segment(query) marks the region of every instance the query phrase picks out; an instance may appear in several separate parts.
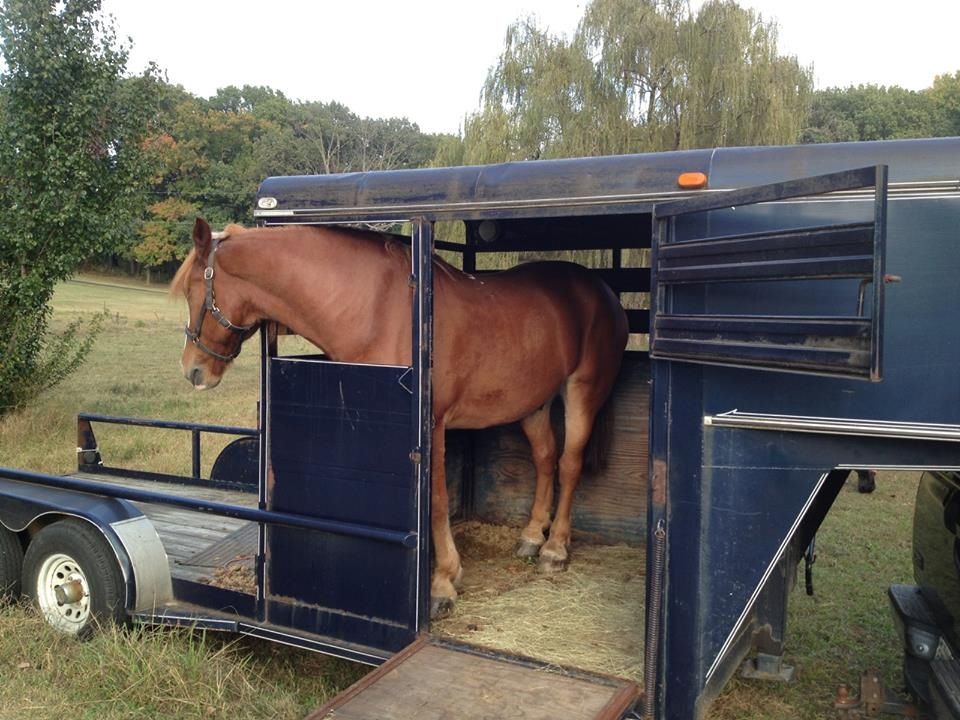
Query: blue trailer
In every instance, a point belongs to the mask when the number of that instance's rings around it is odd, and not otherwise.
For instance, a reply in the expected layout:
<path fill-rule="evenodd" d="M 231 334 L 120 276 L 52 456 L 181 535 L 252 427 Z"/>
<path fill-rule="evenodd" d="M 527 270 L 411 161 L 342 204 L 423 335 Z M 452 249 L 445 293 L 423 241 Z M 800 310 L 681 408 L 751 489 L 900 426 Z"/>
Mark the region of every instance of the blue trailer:
<path fill-rule="evenodd" d="M 643 688 L 621 679 L 571 672 L 530 702 L 547 717 L 686 719 L 700 717 L 746 657 L 760 675 L 781 672 L 787 594 L 800 559 L 852 468 L 960 469 L 960 283 L 960 138 L 784 147 L 737 148 L 324 176 L 269 178 L 260 187 L 255 215 L 262 224 L 403 223 L 410 236 L 414 363 L 406 368 L 329 363 L 320 356 L 281 356 L 272 333 L 261 333 L 261 397 L 258 427 L 249 429 L 157 422 L 168 431 L 192 432 L 196 454 L 203 431 L 241 434 L 219 459 L 210 479 L 176 479 L 143 474 L 108 483 L 92 425 L 123 419 L 86 415 L 79 419 L 80 475 L 63 477 L 0 468 L 0 587 L 26 588 L 64 629 L 81 631 L 88 618 L 106 612 L 154 623 L 184 623 L 229 630 L 301 646 L 381 667 L 320 712 L 372 718 L 389 709 L 403 717 L 405 700 L 430 704 L 442 717 L 474 717 L 501 702 L 515 706 L 513 672 L 539 672 L 543 664 L 435 638 L 429 622 L 429 486 L 433 251 L 444 250 L 468 273 L 482 273 L 494 253 L 590 252 L 596 272 L 623 298 L 633 334 L 613 404 L 622 427 L 619 468 L 585 484 L 575 526 L 601 540 L 646 546 Z M 510 430 L 461 437 L 456 493 L 459 516 L 509 523 L 520 511 L 523 482 L 498 471 Z M 246 557 L 253 582 L 247 590 L 216 587 L 195 568 L 238 556 Z M 474 690 L 452 697 L 435 686 L 452 667 Z M 436 240 L 437 222 L 461 226 L 463 241 Z M 182 521 L 185 512 L 217 519 L 218 524 Z"/>

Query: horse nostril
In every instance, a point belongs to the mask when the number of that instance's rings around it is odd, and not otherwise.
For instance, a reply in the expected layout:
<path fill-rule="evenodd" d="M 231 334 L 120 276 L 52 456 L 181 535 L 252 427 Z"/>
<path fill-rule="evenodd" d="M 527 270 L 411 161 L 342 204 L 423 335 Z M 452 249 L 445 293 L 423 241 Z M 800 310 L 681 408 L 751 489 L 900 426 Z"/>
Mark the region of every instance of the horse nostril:
<path fill-rule="evenodd" d="M 191 382 L 195 387 L 203 384 L 203 374 L 201 368 L 194 368 L 191 372 L 189 378 Z"/>

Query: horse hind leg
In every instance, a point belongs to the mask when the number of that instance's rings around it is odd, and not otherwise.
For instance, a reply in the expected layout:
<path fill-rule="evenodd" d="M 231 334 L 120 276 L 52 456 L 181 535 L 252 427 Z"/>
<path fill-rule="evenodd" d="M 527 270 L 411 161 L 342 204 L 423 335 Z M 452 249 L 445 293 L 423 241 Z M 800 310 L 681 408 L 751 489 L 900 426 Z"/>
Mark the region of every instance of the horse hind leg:
<path fill-rule="evenodd" d="M 444 617 L 452 612 L 457 596 L 456 586 L 462 577 L 462 567 L 460 557 L 455 544 L 449 521 L 448 494 L 446 485 L 444 461 L 445 457 L 445 425 L 438 422 L 435 426 L 432 437 L 431 476 L 431 532 L 434 548 L 434 565 L 431 583 L 431 609 L 430 616 L 432 620 Z"/>
<path fill-rule="evenodd" d="M 539 568 L 541 572 L 553 572 L 565 569 L 568 561 L 571 532 L 571 513 L 573 496 L 581 476 L 584 460 L 584 453 L 591 434 L 595 418 L 607 393 L 600 393 L 595 385 L 570 378 L 564 394 L 565 414 L 565 431 L 564 448 L 559 460 L 559 476 L 560 492 L 555 515 L 548 539 L 541 549 L 539 556 Z"/>
<path fill-rule="evenodd" d="M 550 417 L 551 400 L 546 404 L 521 421 L 521 426 L 531 446 L 533 460 L 536 470 L 536 488 L 529 521 L 521 533 L 516 549 L 516 555 L 520 557 L 536 557 L 545 541 L 545 532 L 550 527 L 554 490 L 554 480 L 557 462 L 557 447 Z"/>

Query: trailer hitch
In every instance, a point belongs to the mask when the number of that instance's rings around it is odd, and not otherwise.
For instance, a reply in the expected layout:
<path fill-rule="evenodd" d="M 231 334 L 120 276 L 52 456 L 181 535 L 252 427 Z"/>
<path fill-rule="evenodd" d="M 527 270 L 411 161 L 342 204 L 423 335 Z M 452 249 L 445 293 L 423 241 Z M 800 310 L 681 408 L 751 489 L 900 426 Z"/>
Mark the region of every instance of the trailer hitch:
<path fill-rule="evenodd" d="M 929 720 L 927 716 L 914 704 L 903 701 L 897 694 L 884 686 L 878 672 L 869 670 L 861 675 L 859 695 L 852 695 L 849 685 L 841 684 L 838 688 L 834 703 L 838 720 L 859 720 L 879 718 L 883 715 L 891 715 L 919 720 Z"/>

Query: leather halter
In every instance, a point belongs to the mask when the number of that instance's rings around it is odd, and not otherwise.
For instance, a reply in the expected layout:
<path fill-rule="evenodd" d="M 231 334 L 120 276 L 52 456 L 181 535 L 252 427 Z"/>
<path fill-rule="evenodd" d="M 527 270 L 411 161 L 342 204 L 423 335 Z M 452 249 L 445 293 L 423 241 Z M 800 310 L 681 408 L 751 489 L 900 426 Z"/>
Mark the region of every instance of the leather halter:
<path fill-rule="evenodd" d="M 245 338 L 241 337 L 234 352 L 228 355 L 220 353 L 206 346 L 200 339 L 203 322 L 208 311 L 221 326 L 235 333 L 242 335 L 255 327 L 255 323 L 243 326 L 232 323 L 216 305 L 213 287 L 214 265 L 215 254 L 219 246 L 219 239 L 214 239 L 208 255 L 207 265 L 203 274 L 205 286 L 205 295 L 199 318 L 196 324 L 196 329 L 191 329 L 189 323 L 185 325 L 184 331 L 187 337 L 201 350 L 211 356 L 226 362 L 233 360 L 239 355 Z"/>

